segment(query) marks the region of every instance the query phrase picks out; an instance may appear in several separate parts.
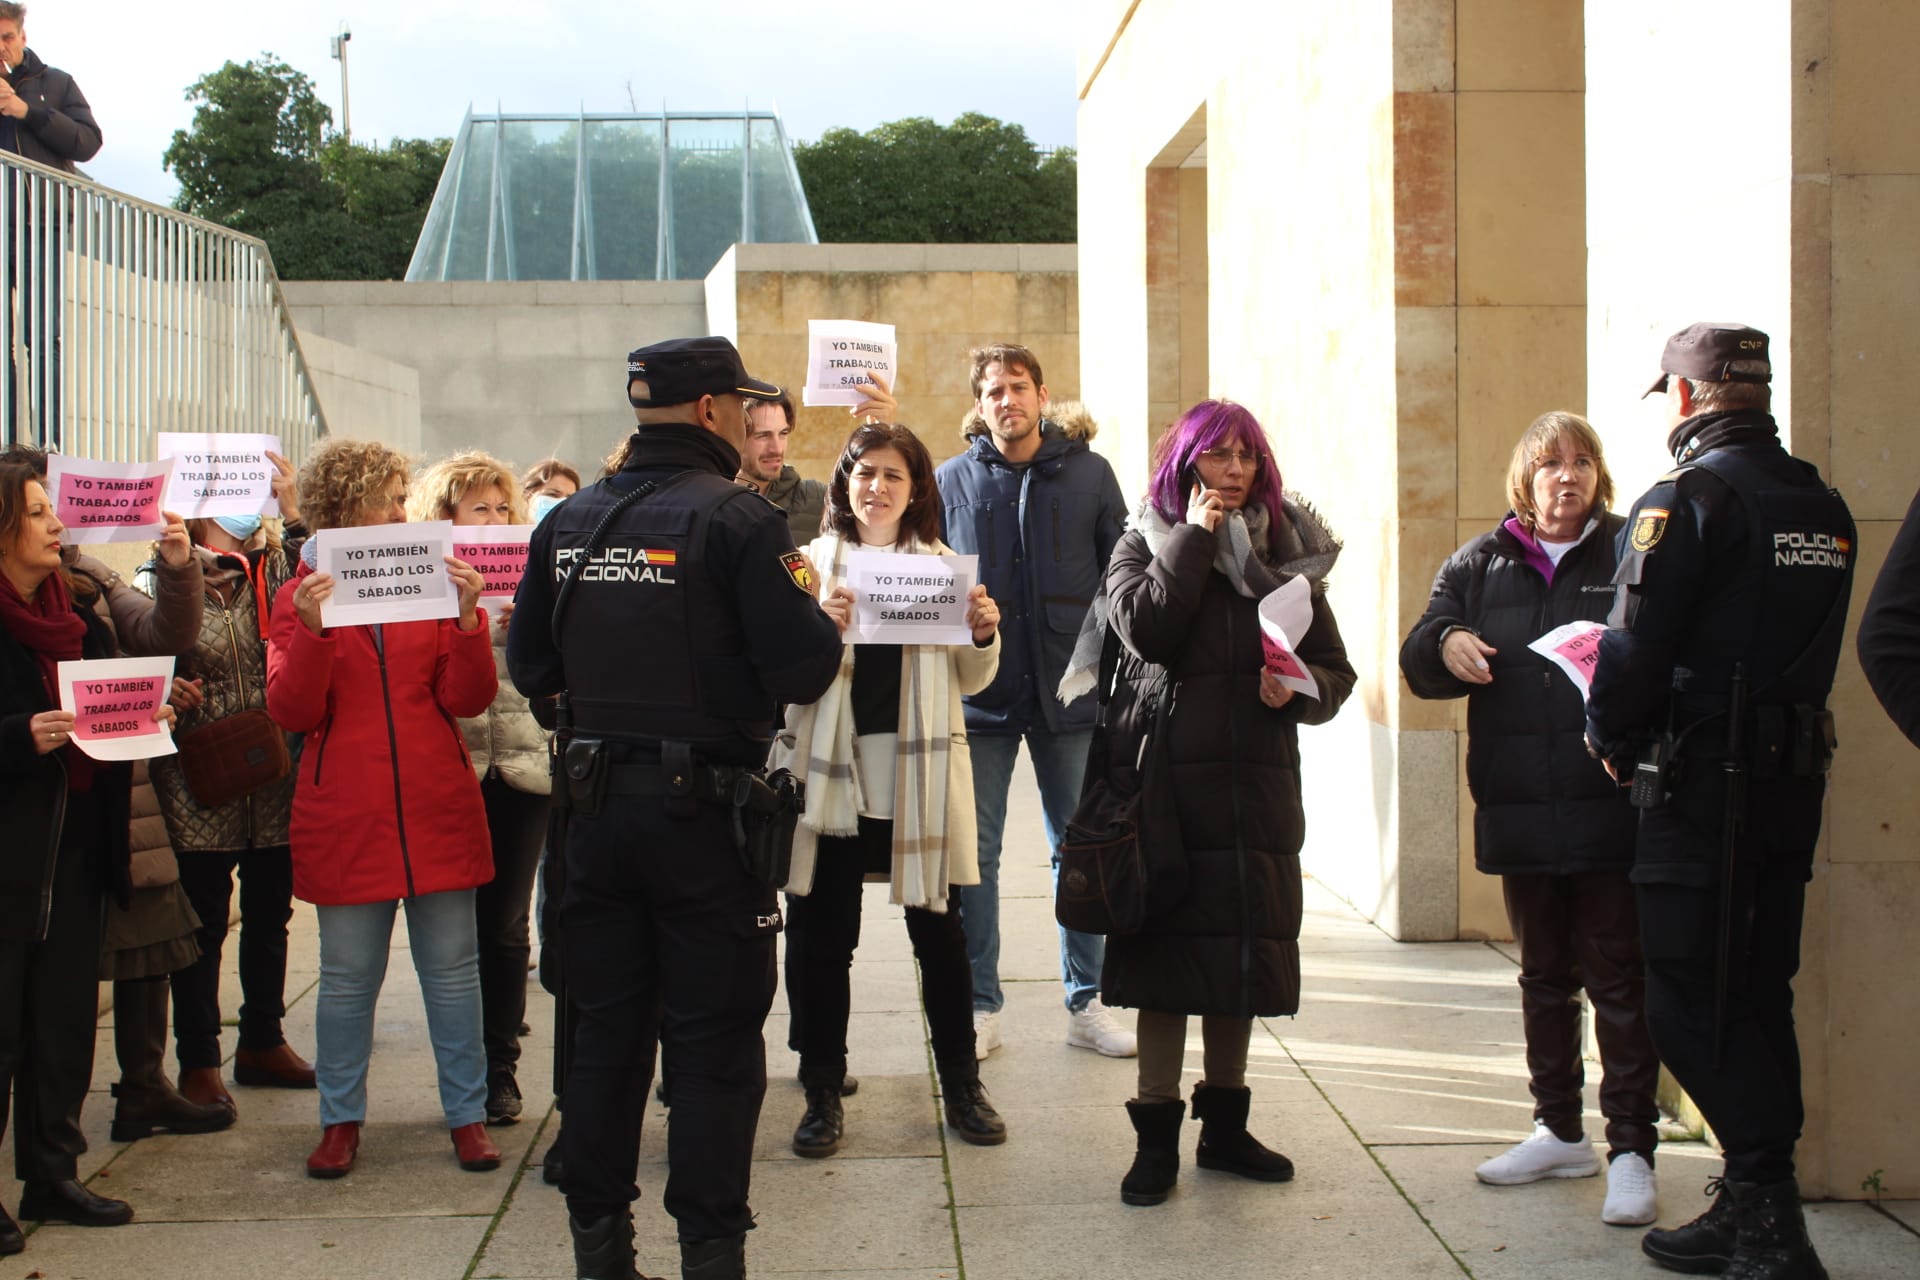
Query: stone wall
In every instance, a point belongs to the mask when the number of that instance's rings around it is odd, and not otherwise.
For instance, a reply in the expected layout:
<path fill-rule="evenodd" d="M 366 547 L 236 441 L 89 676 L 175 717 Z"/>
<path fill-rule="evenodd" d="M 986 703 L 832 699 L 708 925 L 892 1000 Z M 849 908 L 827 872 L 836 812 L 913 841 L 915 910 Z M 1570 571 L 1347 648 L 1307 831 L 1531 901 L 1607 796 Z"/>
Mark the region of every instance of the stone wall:
<path fill-rule="evenodd" d="M 301 334 L 300 343 L 314 391 L 331 434 L 380 440 L 408 454 L 419 454 L 422 448 L 422 423 L 419 373 L 413 368 L 368 350 L 341 343 L 314 333 Z"/>

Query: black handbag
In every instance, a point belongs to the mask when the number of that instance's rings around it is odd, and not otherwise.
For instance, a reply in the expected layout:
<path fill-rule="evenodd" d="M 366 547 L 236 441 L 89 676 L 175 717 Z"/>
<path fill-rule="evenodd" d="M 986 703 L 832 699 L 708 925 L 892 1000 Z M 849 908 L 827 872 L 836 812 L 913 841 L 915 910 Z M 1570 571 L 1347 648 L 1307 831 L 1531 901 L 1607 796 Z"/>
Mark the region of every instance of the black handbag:
<path fill-rule="evenodd" d="M 1100 935 L 1123 935 L 1139 931 L 1151 916 L 1184 895 L 1184 861 L 1170 836 L 1174 827 L 1150 811 L 1163 794 L 1154 783 L 1164 763 L 1166 723 L 1173 694 L 1170 676 L 1158 696 L 1131 786 L 1116 777 L 1111 766 L 1108 715 L 1118 665 L 1119 641 L 1109 622 L 1103 643 L 1098 686 L 1100 713 L 1078 803 L 1060 844 L 1054 908 L 1058 923 L 1068 929 Z M 1155 856 L 1150 863 L 1146 841 L 1155 842 Z"/>

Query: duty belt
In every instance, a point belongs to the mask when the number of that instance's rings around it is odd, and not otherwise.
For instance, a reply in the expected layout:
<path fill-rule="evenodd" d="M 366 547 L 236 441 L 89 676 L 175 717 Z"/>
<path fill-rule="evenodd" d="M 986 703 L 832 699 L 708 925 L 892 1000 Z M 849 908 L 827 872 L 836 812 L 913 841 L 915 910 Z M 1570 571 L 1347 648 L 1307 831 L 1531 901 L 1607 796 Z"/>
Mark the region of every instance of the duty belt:
<path fill-rule="evenodd" d="M 605 793 L 611 795 L 637 797 L 684 795 L 729 806 L 736 802 L 736 789 L 742 780 L 754 772 L 741 766 L 721 766 L 699 763 L 672 772 L 659 760 L 614 762 L 609 767 Z"/>

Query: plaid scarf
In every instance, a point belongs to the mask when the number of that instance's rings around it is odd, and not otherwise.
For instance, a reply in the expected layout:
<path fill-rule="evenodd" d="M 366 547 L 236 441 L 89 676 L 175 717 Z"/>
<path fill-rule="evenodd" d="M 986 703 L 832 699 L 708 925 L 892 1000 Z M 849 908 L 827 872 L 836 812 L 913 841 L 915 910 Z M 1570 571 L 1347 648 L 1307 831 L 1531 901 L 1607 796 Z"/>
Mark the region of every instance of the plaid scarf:
<path fill-rule="evenodd" d="M 950 873 L 946 844 L 951 713 L 952 659 L 947 646 L 901 645 L 902 678 L 894 775 L 890 901 L 944 913 Z M 774 747 L 769 767 L 784 767 L 805 777 L 806 799 L 795 834 L 788 892 L 803 896 L 811 890 L 819 836 L 854 836 L 864 802 L 851 696 L 856 646 L 847 643 L 834 682 L 815 704 L 787 708 L 787 725 Z M 829 532 L 807 548 L 816 566 L 827 565 L 819 589 L 822 598 L 844 579 L 846 554 L 858 547 Z M 895 550 L 914 554 L 953 554 L 944 544 L 903 540 Z"/>

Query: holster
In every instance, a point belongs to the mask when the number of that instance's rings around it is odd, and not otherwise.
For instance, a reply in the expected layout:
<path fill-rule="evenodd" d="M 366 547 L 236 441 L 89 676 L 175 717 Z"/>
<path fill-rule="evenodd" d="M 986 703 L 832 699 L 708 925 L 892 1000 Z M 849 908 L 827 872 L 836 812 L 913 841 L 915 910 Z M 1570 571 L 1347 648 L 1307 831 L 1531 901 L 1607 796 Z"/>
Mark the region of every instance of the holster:
<path fill-rule="evenodd" d="M 1822 776 L 1829 772 L 1837 742 L 1833 712 L 1805 704 L 1772 704 L 1752 708 L 1753 743 L 1750 755 L 1754 778 L 1763 779 L 1781 777 L 1806 778 Z"/>
<path fill-rule="evenodd" d="M 732 801 L 734 839 L 749 877 L 770 888 L 782 887 L 789 878 L 793 839 L 804 797 L 804 786 L 788 770 L 780 769 L 764 778 L 754 773 L 743 773 L 735 780 Z"/>
<path fill-rule="evenodd" d="M 571 811 L 581 817 L 595 818 L 603 808 L 611 760 L 606 741 L 594 738 L 574 738 L 567 745 L 562 761 L 564 786 Z"/>

